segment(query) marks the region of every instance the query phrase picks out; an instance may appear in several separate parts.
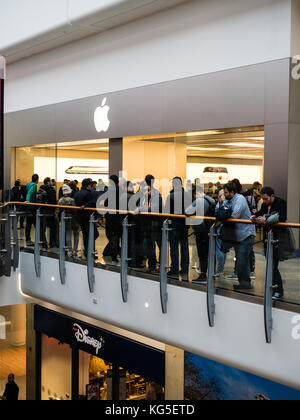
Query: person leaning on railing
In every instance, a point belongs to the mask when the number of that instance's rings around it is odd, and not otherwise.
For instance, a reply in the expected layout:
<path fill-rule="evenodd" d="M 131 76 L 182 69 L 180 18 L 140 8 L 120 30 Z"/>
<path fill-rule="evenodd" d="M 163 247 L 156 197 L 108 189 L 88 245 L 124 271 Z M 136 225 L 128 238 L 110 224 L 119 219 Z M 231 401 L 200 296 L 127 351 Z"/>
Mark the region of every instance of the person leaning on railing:
<path fill-rule="evenodd" d="M 239 285 L 234 287 L 237 290 L 251 289 L 249 257 L 253 246 L 256 235 L 256 231 L 255 226 L 248 224 L 236 223 L 233 227 L 231 226 L 231 231 L 229 237 L 230 246 L 235 248 L 236 254 L 236 272 L 239 281 Z M 224 186 L 224 192 L 226 200 L 224 203 L 225 206 L 232 210 L 231 218 L 234 219 L 246 220 L 250 221 L 251 215 L 247 202 L 244 196 L 238 193 L 236 185 L 233 183 L 229 183 Z M 226 224 L 223 229 L 230 229 L 230 225 Z"/>
<path fill-rule="evenodd" d="M 274 234 L 274 241 L 278 240 L 278 245 L 274 248 L 273 271 L 273 284 L 276 288 L 273 294 L 273 299 L 275 300 L 282 299 L 284 295 L 283 283 L 279 268 L 279 262 L 287 259 L 286 251 L 288 251 L 287 246 L 287 242 L 285 238 L 288 231 L 286 228 L 276 227 L 274 225 L 279 222 L 285 223 L 287 219 L 287 204 L 285 200 L 275 196 L 274 190 L 270 187 L 264 187 L 261 192 L 263 203 L 260 211 L 250 218 L 254 223 L 264 227 L 264 238 L 266 239 L 269 231 L 273 228 Z M 265 239 L 265 252 L 266 254 L 267 242 Z"/>

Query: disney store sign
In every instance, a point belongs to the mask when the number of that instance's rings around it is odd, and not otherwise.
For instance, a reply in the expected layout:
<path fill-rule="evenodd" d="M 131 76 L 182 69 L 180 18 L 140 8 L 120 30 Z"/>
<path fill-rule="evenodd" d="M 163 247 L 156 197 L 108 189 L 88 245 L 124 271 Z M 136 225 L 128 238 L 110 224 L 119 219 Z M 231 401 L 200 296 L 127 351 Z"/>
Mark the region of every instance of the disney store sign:
<path fill-rule="evenodd" d="M 103 338 L 101 337 L 98 339 L 89 336 L 89 332 L 87 329 L 83 329 L 79 324 L 75 323 L 73 326 L 73 330 L 75 334 L 75 337 L 78 343 L 83 343 L 88 345 L 94 348 L 96 352 L 97 356 L 99 352 L 104 346 L 105 342 Z"/>

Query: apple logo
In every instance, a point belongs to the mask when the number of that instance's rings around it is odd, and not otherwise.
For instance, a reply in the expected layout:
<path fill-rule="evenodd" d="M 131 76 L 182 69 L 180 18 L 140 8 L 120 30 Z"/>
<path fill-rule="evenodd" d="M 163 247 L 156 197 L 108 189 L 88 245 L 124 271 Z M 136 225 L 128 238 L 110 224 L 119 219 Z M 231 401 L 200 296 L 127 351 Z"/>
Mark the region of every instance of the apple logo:
<path fill-rule="evenodd" d="M 101 131 L 107 132 L 109 128 L 110 124 L 110 120 L 108 118 L 108 114 L 110 110 L 110 108 L 107 104 L 106 106 L 107 98 L 104 98 L 101 105 L 95 110 L 94 117 L 95 126 L 98 133 L 103 132 Z"/>

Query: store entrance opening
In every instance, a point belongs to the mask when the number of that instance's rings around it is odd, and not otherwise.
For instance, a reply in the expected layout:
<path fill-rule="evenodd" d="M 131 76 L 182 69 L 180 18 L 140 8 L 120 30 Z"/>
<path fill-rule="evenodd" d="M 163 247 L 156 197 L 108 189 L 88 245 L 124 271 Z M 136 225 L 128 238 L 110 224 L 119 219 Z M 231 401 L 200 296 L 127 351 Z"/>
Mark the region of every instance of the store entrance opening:
<path fill-rule="evenodd" d="M 41 363 L 41 373 L 42 399 L 53 399 L 124 400 L 163 399 L 165 382 L 165 352 L 146 344 L 75 319 L 39 306 L 35 306 L 35 330 L 42 334 Z"/>
<path fill-rule="evenodd" d="M 125 369 L 119 366 L 115 363 L 106 362 L 102 359 L 86 354 L 82 354 L 79 358 L 80 362 L 79 369 L 79 375 L 83 377 L 79 381 L 80 391 L 86 392 L 79 394 L 79 399 L 88 400 L 112 400 L 116 401 L 125 400 L 133 401 L 146 400 L 164 400 L 164 387 L 130 370 Z M 87 383 L 84 388 L 83 376 L 86 376 Z M 86 359 L 89 361 L 88 372 L 86 370 L 88 364 L 83 361 Z"/>

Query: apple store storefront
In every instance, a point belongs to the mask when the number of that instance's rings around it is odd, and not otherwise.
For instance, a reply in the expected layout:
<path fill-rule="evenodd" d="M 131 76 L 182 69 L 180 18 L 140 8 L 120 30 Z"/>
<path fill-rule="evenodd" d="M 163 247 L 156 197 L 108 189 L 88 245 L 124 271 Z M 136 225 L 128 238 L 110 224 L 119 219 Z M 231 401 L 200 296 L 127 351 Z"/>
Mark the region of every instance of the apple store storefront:
<path fill-rule="evenodd" d="M 274 187 L 280 196 L 287 197 L 286 179 L 278 174 L 278 162 L 282 163 L 285 172 L 287 163 L 281 159 L 288 149 L 288 140 L 279 129 L 273 130 L 279 105 L 273 111 L 272 104 L 266 104 L 265 92 L 260 88 L 263 76 L 253 65 L 247 69 L 247 82 L 242 91 L 237 70 L 195 77 L 75 100 L 6 114 L 5 119 L 5 162 L 4 167 L 5 187 L 9 189 L 17 178 L 24 184 L 30 182 L 33 173 L 38 173 L 41 181 L 47 177 L 55 179 L 59 189 L 65 179 L 81 181 L 85 178 L 100 179 L 107 183 L 109 176 L 122 172 L 128 181 L 136 182 L 151 173 L 157 180 L 170 180 L 177 175 L 188 185 L 198 179 L 208 188 L 214 189 L 217 184 L 223 185 L 231 179 L 238 178 L 245 189 L 255 182 L 265 183 Z"/>

